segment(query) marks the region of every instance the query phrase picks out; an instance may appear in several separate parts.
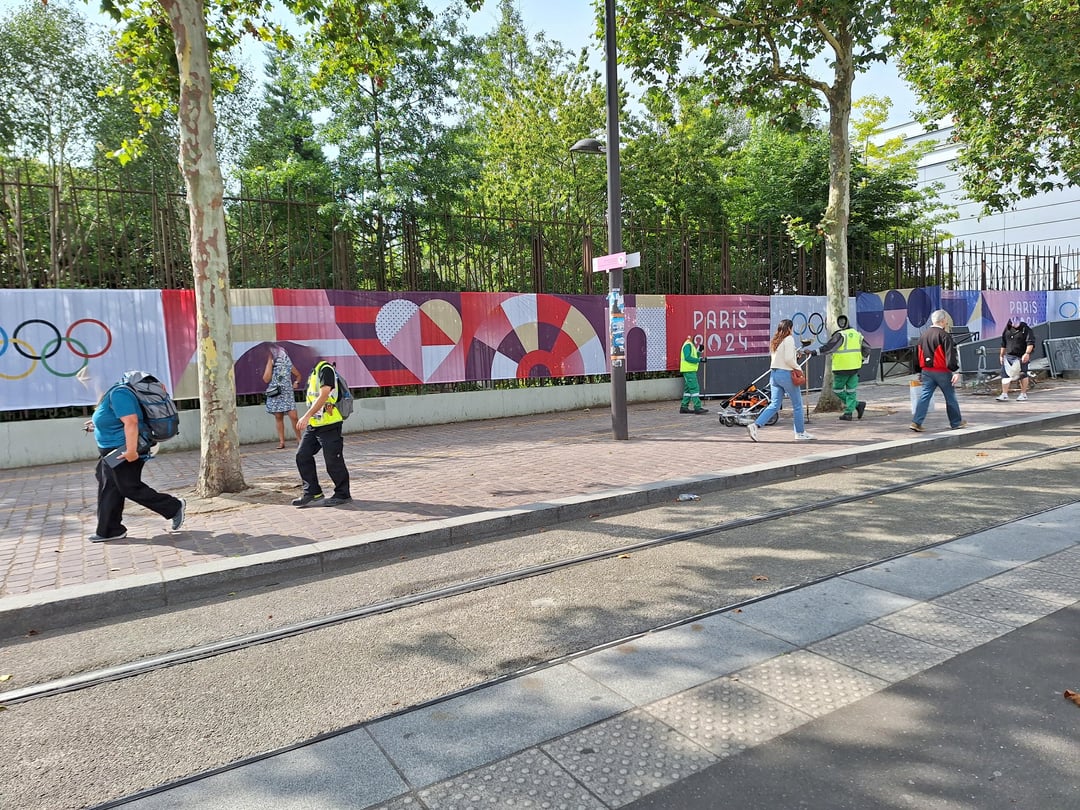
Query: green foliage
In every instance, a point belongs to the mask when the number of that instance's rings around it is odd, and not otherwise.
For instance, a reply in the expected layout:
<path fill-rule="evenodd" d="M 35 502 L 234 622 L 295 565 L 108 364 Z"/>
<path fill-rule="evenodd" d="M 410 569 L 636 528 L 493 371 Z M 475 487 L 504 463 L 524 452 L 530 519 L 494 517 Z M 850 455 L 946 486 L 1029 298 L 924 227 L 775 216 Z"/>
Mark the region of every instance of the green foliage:
<path fill-rule="evenodd" d="M 624 210 L 629 219 L 660 226 L 683 228 L 692 226 L 722 229 L 733 190 L 728 181 L 733 156 L 746 138 L 748 127 L 743 117 L 717 102 L 701 81 L 692 78 L 666 88 L 650 88 L 642 98 L 643 111 L 628 118 L 623 169 Z"/>
<path fill-rule="evenodd" d="M 24 6 L 0 20 L 0 150 L 9 155 L 32 157 L 43 155 L 50 165 L 57 166 L 76 159 L 87 161 L 92 151 L 89 137 L 98 115 L 97 96 L 101 88 L 100 76 L 108 67 L 99 42 L 100 32 L 94 32 L 82 17 L 63 1 L 45 5 L 35 0 L 26 0 Z"/>
<path fill-rule="evenodd" d="M 706 67 L 704 73 L 717 97 L 767 116 L 772 123 L 799 130 L 806 127 L 805 109 L 845 103 L 845 84 L 851 76 L 888 57 L 890 43 L 880 37 L 891 4 L 885 0 L 729 0 L 719 3 L 708 0 L 618 0 L 620 49 L 641 79 L 655 85 L 678 73 L 685 56 L 700 56 Z M 821 80 L 815 62 L 825 57 L 833 73 L 832 81 Z"/>
<path fill-rule="evenodd" d="M 892 32 L 899 45 L 902 75 L 915 87 L 925 107 L 924 121 L 931 124 L 951 120 L 955 127 L 950 139 L 960 145 L 958 163 L 967 196 L 983 203 L 988 211 L 1002 210 L 1018 199 L 1080 182 L 1080 53 L 1076 46 L 1076 33 L 1080 28 L 1080 5 L 1074 0 L 953 0 L 947 3 L 922 0 L 899 3 Z"/>
<path fill-rule="evenodd" d="M 575 56 L 557 44 L 538 36 L 530 42 L 517 11 L 509 0 L 502 0 L 500 25 L 478 43 L 480 52 L 461 90 L 480 174 L 467 200 L 475 207 L 492 209 L 566 211 L 568 207 L 602 213 L 604 204 L 596 205 L 605 189 L 605 161 L 591 156 L 572 157 L 568 148 L 580 138 L 600 134 L 604 129 L 605 89 L 596 72 L 588 68 L 585 53 Z"/>

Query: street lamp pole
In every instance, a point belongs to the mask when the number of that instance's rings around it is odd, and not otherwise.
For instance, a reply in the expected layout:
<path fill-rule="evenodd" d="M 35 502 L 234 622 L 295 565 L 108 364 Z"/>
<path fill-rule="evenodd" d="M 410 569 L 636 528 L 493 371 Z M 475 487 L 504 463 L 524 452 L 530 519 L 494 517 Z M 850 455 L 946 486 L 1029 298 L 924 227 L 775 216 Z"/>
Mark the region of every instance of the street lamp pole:
<path fill-rule="evenodd" d="M 607 194 L 608 254 L 614 254 L 622 252 L 620 140 L 615 15 L 615 0 L 605 0 L 606 115 L 607 119 Z M 611 351 L 611 405 L 613 437 L 617 440 L 628 440 L 625 357 Z M 623 270 L 621 266 L 609 270 L 609 313 L 617 307 L 621 319 L 623 311 Z M 609 348 L 613 349 L 613 335 L 609 333 Z M 609 314 L 609 323 L 613 320 Z"/>

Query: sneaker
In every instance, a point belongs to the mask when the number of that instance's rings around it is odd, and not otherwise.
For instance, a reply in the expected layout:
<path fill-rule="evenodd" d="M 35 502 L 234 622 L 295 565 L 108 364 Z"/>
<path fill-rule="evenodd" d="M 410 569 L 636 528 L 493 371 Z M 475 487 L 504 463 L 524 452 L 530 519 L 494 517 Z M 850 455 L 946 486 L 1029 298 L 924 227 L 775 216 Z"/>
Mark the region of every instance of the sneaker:
<path fill-rule="evenodd" d="M 1002 393 L 1002 394 L 996 397 L 995 400 L 1001 402 L 1010 400 L 1009 399 L 1009 397 L 1007 393 Z"/>
<path fill-rule="evenodd" d="M 951 427 L 951 429 L 960 429 L 966 427 L 968 423 L 967 424 L 966 420 L 962 420 L 959 424 L 956 425 Z"/>
<path fill-rule="evenodd" d="M 180 530 L 185 520 L 186 504 L 186 500 L 182 498 L 179 498 L 180 507 L 177 513 L 171 518 L 170 529 L 174 532 Z"/>
<path fill-rule="evenodd" d="M 709 413 L 709 410 L 704 408 L 699 407 L 693 411 L 693 414 L 700 415 Z"/>
<path fill-rule="evenodd" d="M 862 419 L 867 405 L 866 401 L 858 401 L 856 408 L 856 415 L 858 419 Z"/>
<path fill-rule="evenodd" d="M 919 424 L 912 422 L 909 427 L 911 431 L 920 432 L 924 432 L 924 428 Z"/>
<path fill-rule="evenodd" d="M 691 414 L 695 412 L 690 409 L 691 408 L 685 407 L 680 407 L 680 409 L 679 413 L 682 414 Z"/>
<path fill-rule="evenodd" d="M 124 539 L 127 535 L 127 531 L 124 531 L 116 535 L 109 537 L 101 536 L 95 533 L 89 536 L 88 540 L 95 543 L 104 541 Z"/>
<path fill-rule="evenodd" d="M 759 441 L 759 429 L 756 423 L 751 422 L 747 427 L 748 432 L 750 437 L 752 441 L 757 442 Z"/>
<path fill-rule="evenodd" d="M 333 496 L 323 501 L 323 505 L 328 507 L 341 505 L 352 501 L 351 497 L 345 497 Z"/>
<path fill-rule="evenodd" d="M 1026 401 L 1028 398 L 1026 393 L 1022 392 L 1017 397 L 1017 401 Z"/>
<path fill-rule="evenodd" d="M 839 416 L 839 420 L 844 421 L 852 421 L 852 414 L 848 413 L 844 413 Z"/>
<path fill-rule="evenodd" d="M 321 507 L 324 496 L 321 492 L 313 495 L 307 494 L 293 500 L 292 505 L 299 508 L 308 507 L 311 503 Z"/>
<path fill-rule="evenodd" d="M 803 441 L 811 441 L 815 440 L 815 436 L 805 432 L 800 433 L 796 433 L 795 436 L 796 440 Z"/>

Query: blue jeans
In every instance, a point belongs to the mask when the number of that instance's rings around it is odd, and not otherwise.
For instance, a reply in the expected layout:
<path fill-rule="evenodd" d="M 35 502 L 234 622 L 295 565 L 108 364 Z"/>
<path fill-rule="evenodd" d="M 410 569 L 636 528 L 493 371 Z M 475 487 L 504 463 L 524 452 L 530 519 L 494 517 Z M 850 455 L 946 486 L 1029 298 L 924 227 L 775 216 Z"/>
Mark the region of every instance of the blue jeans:
<path fill-rule="evenodd" d="M 772 416 L 780 410 L 785 392 L 790 399 L 793 408 L 794 428 L 796 434 L 804 432 L 804 418 L 805 418 L 801 388 L 793 383 L 791 377 L 791 371 L 787 369 L 772 369 L 770 375 L 771 403 L 757 418 L 755 422 L 759 427 L 764 425 Z"/>
<path fill-rule="evenodd" d="M 921 426 L 926 416 L 935 388 L 940 389 L 944 397 L 948 419 L 951 428 L 956 428 L 960 426 L 962 418 L 958 401 L 951 379 L 953 373 L 923 370 L 921 373 L 922 389 L 913 418 L 913 423 Z"/>

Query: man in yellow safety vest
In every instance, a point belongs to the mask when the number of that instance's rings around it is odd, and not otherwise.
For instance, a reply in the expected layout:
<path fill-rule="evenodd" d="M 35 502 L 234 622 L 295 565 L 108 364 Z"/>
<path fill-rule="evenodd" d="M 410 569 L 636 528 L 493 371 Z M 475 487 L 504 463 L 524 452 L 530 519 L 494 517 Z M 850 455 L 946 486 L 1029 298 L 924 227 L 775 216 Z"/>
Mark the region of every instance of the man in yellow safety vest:
<path fill-rule="evenodd" d="M 831 355 L 831 365 L 833 373 L 833 390 L 842 402 L 844 410 L 839 419 L 843 421 L 851 421 L 854 413 L 857 419 L 862 419 L 867 403 L 858 400 L 857 393 L 860 369 L 869 354 L 869 347 L 860 333 L 855 329 L 849 327 L 849 320 L 844 314 L 837 317 L 838 328 L 823 347 L 820 353 Z"/>
<path fill-rule="evenodd" d="M 698 367 L 707 361 L 702 352 L 702 345 L 694 341 L 689 335 L 680 350 L 680 369 L 684 382 L 684 393 L 681 403 L 680 414 L 705 414 L 709 411 L 701 406 L 700 391 L 698 380 Z"/>

